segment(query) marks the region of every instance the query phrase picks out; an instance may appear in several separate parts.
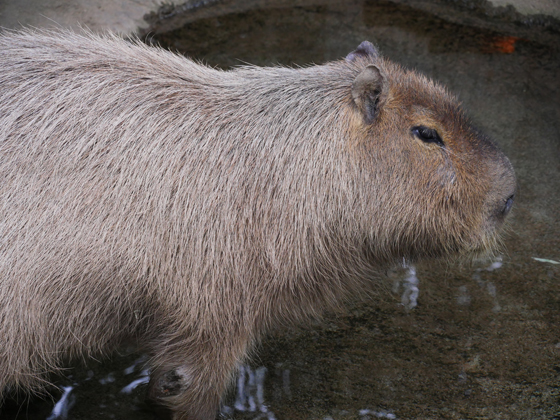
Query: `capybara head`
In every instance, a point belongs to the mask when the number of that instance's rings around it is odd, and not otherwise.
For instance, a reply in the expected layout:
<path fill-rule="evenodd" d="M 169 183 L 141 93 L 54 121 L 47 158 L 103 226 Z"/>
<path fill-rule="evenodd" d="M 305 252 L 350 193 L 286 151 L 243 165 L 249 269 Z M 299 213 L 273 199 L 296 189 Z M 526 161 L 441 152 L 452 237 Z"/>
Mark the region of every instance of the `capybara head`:
<path fill-rule="evenodd" d="M 512 206 L 516 188 L 515 176 L 509 161 L 493 142 L 475 129 L 464 114 L 457 100 L 442 87 L 415 72 L 404 70 L 397 65 L 380 57 L 372 44 L 366 41 L 345 58 L 360 71 L 351 87 L 356 113 L 355 128 L 361 132 L 356 155 L 363 169 L 363 191 L 368 191 L 367 202 L 372 211 L 363 213 L 375 219 L 374 224 L 370 222 L 374 252 L 381 258 L 399 256 L 413 260 L 425 257 L 439 257 L 447 255 L 477 255 L 494 249 L 501 225 Z"/>

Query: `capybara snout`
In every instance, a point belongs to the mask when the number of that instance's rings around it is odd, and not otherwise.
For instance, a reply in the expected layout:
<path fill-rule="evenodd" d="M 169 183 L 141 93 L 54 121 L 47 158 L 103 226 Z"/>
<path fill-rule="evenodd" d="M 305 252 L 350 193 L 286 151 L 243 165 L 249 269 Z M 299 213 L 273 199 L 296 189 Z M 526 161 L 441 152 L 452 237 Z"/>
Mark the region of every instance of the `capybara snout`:
<path fill-rule="evenodd" d="M 176 419 L 212 420 L 234 371 L 261 336 L 275 326 L 303 322 L 339 305 L 346 297 L 363 291 L 389 265 L 407 260 L 470 255 L 493 250 L 515 194 L 515 176 L 510 163 L 494 144 L 474 129 L 454 97 L 436 83 L 385 59 L 366 41 L 342 60 L 304 68 L 261 68 L 249 66 L 221 72 L 166 51 L 106 35 L 27 31 L 0 36 L 0 342 L 0 390 L 42 387 L 49 372 L 57 372 L 69 358 L 106 355 L 128 338 L 133 338 L 150 356 L 151 375 L 150 394 L 172 409 Z"/>

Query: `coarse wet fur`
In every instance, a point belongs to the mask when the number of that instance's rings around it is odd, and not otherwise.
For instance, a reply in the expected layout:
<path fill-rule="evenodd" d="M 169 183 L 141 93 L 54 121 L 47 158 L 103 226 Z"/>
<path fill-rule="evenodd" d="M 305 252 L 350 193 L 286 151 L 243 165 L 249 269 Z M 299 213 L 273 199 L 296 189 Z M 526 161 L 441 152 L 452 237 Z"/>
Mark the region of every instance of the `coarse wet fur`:
<path fill-rule="evenodd" d="M 336 307 L 347 297 L 371 286 L 377 271 L 402 260 L 470 255 L 492 249 L 514 198 L 515 177 L 507 157 L 469 124 L 456 99 L 440 86 L 385 59 L 366 41 L 342 60 L 299 69 L 242 67 L 227 72 L 210 68 L 163 50 L 105 35 L 26 31 L 0 36 L 0 338 L 0 390 L 38 389 L 70 359 L 107 354 L 130 337 L 151 354 L 151 395 L 174 410 L 174 419 L 212 420 L 233 372 L 259 338 L 274 326 L 299 323 Z"/>

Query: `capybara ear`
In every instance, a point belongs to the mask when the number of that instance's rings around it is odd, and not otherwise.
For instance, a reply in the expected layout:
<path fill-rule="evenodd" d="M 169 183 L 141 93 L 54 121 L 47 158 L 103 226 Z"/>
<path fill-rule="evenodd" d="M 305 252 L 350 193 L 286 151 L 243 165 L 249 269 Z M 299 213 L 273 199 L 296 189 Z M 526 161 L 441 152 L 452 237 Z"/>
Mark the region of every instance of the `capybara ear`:
<path fill-rule="evenodd" d="M 350 62 L 355 61 L 359 57 L 366 57 L 377 58 L 379 55 L 378 51 L 372 43 L 368 41 L 363 41 L 355 50 L 347 55 L 345 59 Z"/>
<path fill-rule="evenodd" d="M 352 96 L 354 101 L 358 108 L 362 113 L 367 124 L 372 124 L 379 112 L 380 106 L 380 100 L 383 90 L 383 77 L 378 67 L 374 65 L 369 65 L 357 76 L 352 85 Z"/>

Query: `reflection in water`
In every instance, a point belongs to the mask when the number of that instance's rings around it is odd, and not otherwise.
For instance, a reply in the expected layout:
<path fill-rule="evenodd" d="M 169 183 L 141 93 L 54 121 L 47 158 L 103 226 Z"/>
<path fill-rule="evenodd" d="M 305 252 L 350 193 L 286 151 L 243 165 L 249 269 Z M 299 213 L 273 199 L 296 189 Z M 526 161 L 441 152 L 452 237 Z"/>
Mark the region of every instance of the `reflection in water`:
<path fill-rule="evenodd" d="M 265 402 L 265 380 L 268 369 L 263 366 L 253 368 L 248 365 L 241 365 L 236 382 L 235 399 L 230 405 L 223 405 L 220 414 L 221 418 L 231 419 L 240 416 L 244 419 L 257 420 L 276 420 L 277 418 Z M 74 386 L 67 386 L 61 387 L 63 393 L 59 401 L 55 405 L 50 416 L 45 420 L 62 420 L 71 419 L 70 411 L 76 404 L 76 400 L 80 398 L 79 383 L 75 383 Z M 377 418 L 390 419 L 397 419 L 396 415 L 390 410 L 365 408 L 367 409 L 345 410 L 335 415 L 327 416 L 322 420 L 337 420 L 341 418 L 345 418 L 349 415 L 354 415 L 361 420 L 368 420 Z M 120 390 L 120 394 L 131 394 L 136 388 L 149 382 L 149 370 L 141 370 L 139 378 L 134 380 Z M 282 380 L 272 386 L 281 388 L 286 400 L 291 400 L 290 369 L 282 369 L 280 376 Z M 107 385 L 122 381 L 121 374 L 111 372 L 97 382 L 103 385 Z M 123 370 L 125 376 L 134 373 L 141 364 L 147 360 L 147 356 L 143 354 L 134 364 Z M 90 381 L 89 373 L 84 382 Z M 106 404 L 100 404 L 103 409 Z M 111 418 L 115 418 L 114 414 L 110 416 Z M 87 402 L 82 399 L 82 403 Z"/>
<path fill-rule="evenodd" d="M 66 420 L 68 417 L 68 413 L 75 403 L 76 399 L 74 394 L 72 394 L 73 386 L 62 387 L 63 394 L 59 401 L 55 405 L 50 416 L 46 420 Z"/>
<path fill-rule="evenodd" d="M 114 373 L 110 372 L 106 377 L 100 379 L 99 382 L 102 385 L 104 385 L 115 382 L 115 378 Z"/>
<path fill-rule="evenodd" d="M 125 394 L 129 394 L 136 388 L 140 385 L 149 383 L 150 378 L 147 370 L 142 373 L 145 375 L 135 380 L 128 385 L 123 388 L 122 388 L 120 392 Z"/>
<path fill-rule="evenodd" d="M 125 369 L 124 370 L 124 374 L 127 375 L 131 374 L 140 366 L 141 366 L 148 361 L 148 357 L 147 355 L 143 355 L 136 359 L 133 363 L 133 364 Z"/>
<path fill-rule="evenodd" d="M 239 373 L 237 381 L 236 398 L 233 406 L 235 410 L 242 412 L 257 412 L 259 413 L 254 420 L 264 418 L 271 420 L 276 419 L 273 413 L 269 410 L 264 401 L 264 383 L 267 370 L 266 367 L 260 367 L 254 370 L 247 365 L 242 365 L 239 369 Z M 227 405 L 222 407 L 222 413 L 227 414 L 232 414 L 233 409 Z"/>
<path fill-rule="evenodd" d="M 377 411 L 366 409 L 359 411 L 359 415 L 362 417 L 361 420 L 366 420 L 372 418 L 369 416 L 373 416 L 376 418 L 397 419 L 397 418 L 393 413 L 385 411 L 386 410 Z"/>
<path fill-rule="evenodd" d="M 149 375 L 149 369 L 145 369 L 140 372 L 140 377 L 121 389 L 120 393 L 129 394 L 140 385 L 149 383 L 150 378 Z M 143 355 L 135 360 L 133 364 L 122 371 L 125 375 L 129 375 L 133 373 L 149 359 L 147 355 Z"/>
<path fill-rule="evenodd" d="M 560 262 L 554 260 L 539 258 L 535 257 L 531 257 L 535 260 L 541 262 L 553 264 L 560 264 Z"/>
<path fill-rule="evenodd" d="M 406 309 L 410 310 L 416 307 L 418 302 L 417 301 L 419 294 L 419 280 L 416 274 L 416 268 L 413 266 L 408 266 L 408 276 L 404 280 L 403 287 L 404 285 L 404 291 L 401 298 L 401 302 Z"/>
<path fill-rule="evenodd" d="M 494 283 L 490 281 L 486 281 L 482 279 L 482 273 L 487 272 L 491 272 L 501 268 L 503 265 L 502 257 L 498 257 L 485 268 L 478 268 L 475 272 L 472 277 L 478 284 L 482 290 L 486 291 L 493 300 L 494 304 L 492 311 L 496 313 L 501 311 L 501 307 L 498 301 L 496 287 Z"/>
<path fill-rule="evenodd" d="M 400 294 L 401 298 L 400 299 L 402 306 L 408 311 L 413 309 L 418 305 L 419 289 L 419 278 L 418 278 L 415 266 L 403 261 L 402 265 L 393 268 L 388 274 L 391 279 L 393 279 L 392 288 L 392 294 Z"/>

